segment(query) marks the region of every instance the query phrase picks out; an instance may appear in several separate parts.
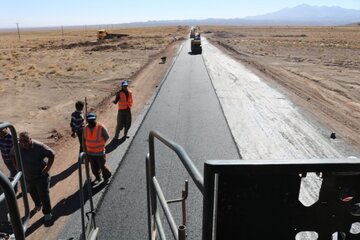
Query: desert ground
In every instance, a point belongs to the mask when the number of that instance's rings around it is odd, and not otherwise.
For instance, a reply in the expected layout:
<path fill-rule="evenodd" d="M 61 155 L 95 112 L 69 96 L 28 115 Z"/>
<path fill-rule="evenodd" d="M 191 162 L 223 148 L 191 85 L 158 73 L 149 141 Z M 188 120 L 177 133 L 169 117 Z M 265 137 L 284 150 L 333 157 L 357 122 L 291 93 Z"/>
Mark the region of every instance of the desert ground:
<path fill-rule="evenodd" d="M 117 108 L 111 102 L 114 98 L 114 94 L 120 87 L 121 80 L 128 79 L 133 92 L 134 104 L 132 111 L 134 119 L 151 97 L 170 65 L 182 40 L 187 36 L 189 30 L 185 27 L 165 27 L 161 28 L 140 28 L 116 30 L 109 30 L 110 33 L 124 33 L 130 36 L 117 39 L 107 40 L 100 42 L 96 42 L 96 29 L 84 31 L 84 29 L 78 30 L 58 31 L 22 32 L 20 42 L 16 33 L 0 33 L 0 90 L 1 94 L 0 103 L 4 106 L 0 113 L 0 121 L 7 121 L 14 125 L 18 132 L 27 130 L 33 138 L 41 141 L 52 147 L 56 152 L 55 162 L 51 170 L 52 180 L 50 195 L 54 210 L 55 224 L 49 227 L 44 227 L 41 212 L 31 218 L 27 234 L 29 239 L 56 239 L 57 235 L 70 216 L 73 208 L 70 199 L 78 190 L 78 175 L 76 171 L 76 165 L 78 154 L 78 140 L 70 137 L 70 115 L 74 108 L 75 101 L 87 98 L 88 110 L 94 110 L 98 115 L 98 119 L 108 128 L 111 137 L 115 131 Z M 8 174 L 1 160 L 0 170 Z M 163 65 L 160 58 L 167 55 L 167 61 Z M 30 209 L 34 205 L 30 199 Z M 19 202 L 21 210 L 23 204 Z"/>
<path fill-rule="evenodd" d="M 90 108 L 95 108 L 107 97 L 119 89 L 119 85 L 122 79 L 132 79 L 141 68 L 170 44 L 185 37 L 185 28 L 169 27 L 167 28 L 145 28 L 114 30 L 107 30 L 111 33 L 127 33 L 128 37 L 100 42 L 96 42 L 96 29 L 88 29 L 68 30 L 28 32 L 21 32 L 21 41 L 18 40 L 17 33 L 0 33 L 0 90 L 1 94 L 0 103 L 3 107 L 0 114 L 0 119 L 5 120 L 15 125 L 18 131 L 28 130 L 33 137 L 51 145 L 64 135 L 69 133 L 63 130 L 68 128 L 70 117 L 69 113 L 73 110 L 75 100 L 83 100 L 86 96 Z"/>
<path fill-rule="evenodd" d="M 281 87 L 293 101 L 315 117 L 320 122 L 357 149 L 360 150 L 360 32 L 360 26 L 342 27 L 223 27 L 207 26 L 201 28 L 207 39 L 261 75 L 266 75 L 266 79 L 270 79 L 275 87 Z"/>

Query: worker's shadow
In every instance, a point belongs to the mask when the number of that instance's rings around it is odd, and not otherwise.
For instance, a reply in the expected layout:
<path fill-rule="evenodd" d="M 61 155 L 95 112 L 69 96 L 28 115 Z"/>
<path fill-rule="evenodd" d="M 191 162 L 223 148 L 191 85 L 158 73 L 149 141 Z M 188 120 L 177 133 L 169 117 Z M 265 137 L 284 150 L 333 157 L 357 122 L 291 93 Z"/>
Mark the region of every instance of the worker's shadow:
<path fill-rule="evenodd" d="M 45 223 L 43 218 L 41 218 L 37 221 L 32 224 L 27 230 L 26 233 L 26 237 L 27 237 L 37 230 L 40 227 L 44 224 L 44 226 L 49 227 L 53 225 L 55 221 L 56 221 L 61 217 L 70 215 L 80 209 L 80 190 L 79 190 L 70 196 L 61 200 L 54 206 L 52 210 L 52 214 L 53 216 L 52 221 L 48 222 Z M 107 184 L 103 183 L 96 186 L 92 187 L 92 193 L 93 197 L 95 195 L 103 189 Z M 85 184 L 81 187 L 83 187 L 84 197 L 84 204 L 85 206 L 87 200 L 89 200 L 89 198 L 86 184 Z M 40 211 L 38 214 L 42 214 Z"/>
<path fill-rule="evenodd" d="M 121 139 L 114 139 L 116 138 L 112 139 L 112 141 L 107 145 L 106 145 L 105 149 L 105 153 L 107 154 L 113 151 L 126 140 L 126 137 L 122 137 Z"/>
<path fill-rule="evenodd" d="M 190 52 L 187 53 L 190 55 L 200 55 L 200 53 L 196 53 L 190 51 Z"/>
<path fill-rule="evenodd" d="M 76 162 L 68 168 L 62 172 L 56 175 L 51 177 L 51 181 L 50 186 L 51 187 L 55 186 L 57 183 L 65 179 L 71 175 L 71 174 L 77 170 L 78 170 L 78 163 Z"/>

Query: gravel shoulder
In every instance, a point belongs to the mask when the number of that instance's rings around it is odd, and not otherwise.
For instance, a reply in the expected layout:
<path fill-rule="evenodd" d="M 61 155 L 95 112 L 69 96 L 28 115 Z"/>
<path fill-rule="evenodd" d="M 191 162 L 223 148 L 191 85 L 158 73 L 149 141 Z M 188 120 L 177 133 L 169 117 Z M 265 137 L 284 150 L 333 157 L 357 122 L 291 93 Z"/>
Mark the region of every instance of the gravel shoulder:
<path fill-rule="evenodd" d="M 268 83 L 281 90 L 308 114 L 313 116 L 329 129 L 329 137 L 332 131 L 340 138 L 352 145 L 355 149 L 360 150 L 360 81 L 360 36 L 359 27 L 305 27 L 301 28 L 291 27 L 208 27 L 202 29 L 210 42 L 222 49 L 234 58 L 241 62 L 261 76 L 264 76 Z"/>

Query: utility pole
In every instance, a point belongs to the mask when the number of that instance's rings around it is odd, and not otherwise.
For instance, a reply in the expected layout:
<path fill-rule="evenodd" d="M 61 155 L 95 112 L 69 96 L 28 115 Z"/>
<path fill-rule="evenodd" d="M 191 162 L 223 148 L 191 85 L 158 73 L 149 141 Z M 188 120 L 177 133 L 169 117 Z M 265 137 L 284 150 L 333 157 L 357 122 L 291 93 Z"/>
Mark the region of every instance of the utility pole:
<path fill-rule="evenodd" d="M 15 23 L 17 24 L 17 29 L 19 41 L 21 41 L 20 32 L 19 27 L 19 23 Z"/>
<path fill-rule="evenodd" d="M 63 25 L 61 26 L 62 32 L 62 38 L 64 35 Z"/>

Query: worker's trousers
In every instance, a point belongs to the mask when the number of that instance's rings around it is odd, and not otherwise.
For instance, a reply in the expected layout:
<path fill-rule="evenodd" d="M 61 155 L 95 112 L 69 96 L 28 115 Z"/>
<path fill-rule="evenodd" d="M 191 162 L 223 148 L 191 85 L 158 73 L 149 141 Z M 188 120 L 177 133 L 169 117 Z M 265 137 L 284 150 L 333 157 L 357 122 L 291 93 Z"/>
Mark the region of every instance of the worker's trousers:
<path fill-rule="evenodd" d="M 83 136 L 83 129 L 79 130 L 75 133 L 77 134 L 80 146 L 79 149 L 79 153 L 83 152 L 83 138 L 82 140 Z"/>
<path fill-rule="evenodd" d="M 92 172 L 94 175 L 96 179 L 100 179 L 100 172 L 101 170 L 102 175 L 105 180 L 110 178 L 112 174 L 106 166 L 106 159 L 105 155 L 101 156 L 97 156 L 87 155 L 88 160 L 89 160 Z"/>
<path fill-rule="evenodd" d="M 131 113 L 131 111 L 129 107 L 128 109 L 122 110 L 118 110 L 117 120 L 117 124 L 115 134 L 115 138 L 118 138 L 119 136 L 120 131 L 124 128 L 125 128 L 125 131 L 124 135 L 127 135 L 127 133 L 131 125 L 132 118 Z"/>
<path fill-rule="evenodd" d="M 44 215 L 46 214 L 50 214 L 51 212 L 51 205 L 49 193 L 50 181 L 50 177 L 48 174 L 44 176 L 40 176 L 35 179 L 30 180 L 26 179 L 28 189 L 31 196 L 36 206 L 42 206 L 42 211 Z"/>

